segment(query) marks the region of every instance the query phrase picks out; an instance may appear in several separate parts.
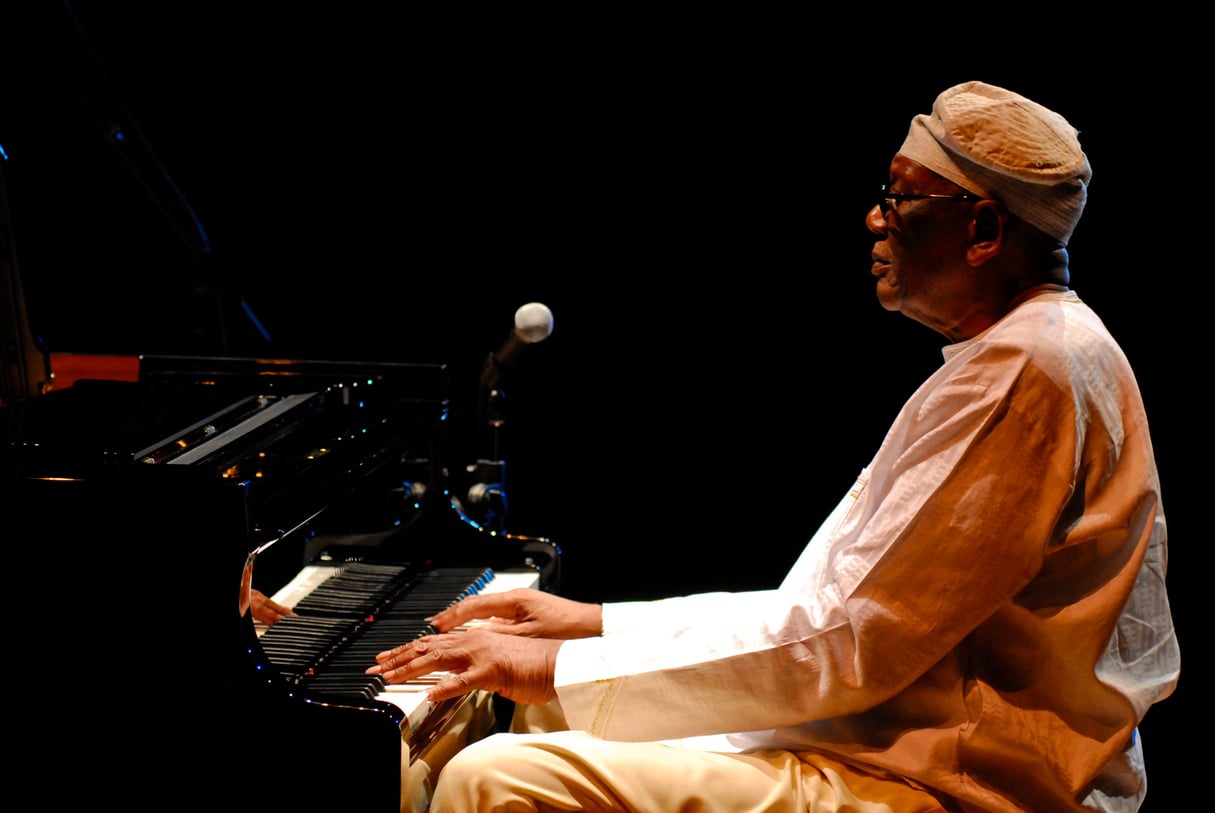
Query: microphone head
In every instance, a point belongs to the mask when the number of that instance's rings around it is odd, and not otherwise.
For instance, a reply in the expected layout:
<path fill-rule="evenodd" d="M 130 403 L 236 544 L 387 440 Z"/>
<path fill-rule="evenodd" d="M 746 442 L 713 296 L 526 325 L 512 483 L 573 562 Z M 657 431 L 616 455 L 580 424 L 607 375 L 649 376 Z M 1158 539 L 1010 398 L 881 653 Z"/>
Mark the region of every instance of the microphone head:
<path fill-rule="evenodd" d="M 515 317 L 515 333 L 523 341 L 527 343 L 534 343 L 544 340 L 551 334 L 553 327 L 553 315 L 550 309 L 542 303 L 533 302 L 521 306 L 517 311 Z"/>

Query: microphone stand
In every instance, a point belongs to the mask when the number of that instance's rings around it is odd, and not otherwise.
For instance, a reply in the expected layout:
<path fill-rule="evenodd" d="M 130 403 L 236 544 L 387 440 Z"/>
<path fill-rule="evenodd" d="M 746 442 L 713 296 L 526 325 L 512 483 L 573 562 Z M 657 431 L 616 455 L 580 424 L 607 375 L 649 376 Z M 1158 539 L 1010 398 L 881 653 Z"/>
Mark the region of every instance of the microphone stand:
<path fill-rule="evenodd" d="M 507 501 L 505 489 L 505 472 L 506 464 L 502 452 L 502 430 L 505 423 L 505 393 L 497 387 L 487 388 L 481 387 L 478 399 L 478 433 L 481 438 L 488 438 L 488 456 L 479 455 L 475 463 L 467 468 L 474 480 L 468 491 L 468 502 L 476 509 L 475 514 L 481 525 L 491 532 L 505 532 Z M 486 365 L 497 365 L 497 359 L 491 354 Z M 478 445 L 479 450 L 487 447 L 483 439 Z"/>
<path fill-rule="evenodd" d="M 528 345 L 545 339 L 552 331 L 552 314 L 548 307 L 536 301 L 520 307 L 515 315 L 515 328 L 499 350 L 488 355 L 480 374 L 477 404 L 477 460 L 467 469 L 474 481 L 468 492 L 469 503 L 474 506 L 484 527 L 491 532 L 505 532 L 507 501 L 505 490 L 505 463 L 502 447 L 502 430 L 505 423 L 505 396 L 501 383 L 516 356 Z M 488 456 L 484 453 L 488 439 Z"/>

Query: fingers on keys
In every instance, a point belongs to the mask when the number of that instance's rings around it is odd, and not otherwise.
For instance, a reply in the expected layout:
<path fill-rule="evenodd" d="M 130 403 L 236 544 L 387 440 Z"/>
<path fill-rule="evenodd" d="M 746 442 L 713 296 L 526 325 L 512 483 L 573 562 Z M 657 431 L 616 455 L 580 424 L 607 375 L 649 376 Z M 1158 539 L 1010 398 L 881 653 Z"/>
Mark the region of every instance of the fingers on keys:
<path fill-rule="evenodd" d="M 438 674 L 442 656 L 432 637 L 428 636 L 376 654 L 376 663 L 365 670 L 365 674 L 379 674 L 388 682 L 398 678 L 405 680 L 414 679 L 427 675 Z"/>

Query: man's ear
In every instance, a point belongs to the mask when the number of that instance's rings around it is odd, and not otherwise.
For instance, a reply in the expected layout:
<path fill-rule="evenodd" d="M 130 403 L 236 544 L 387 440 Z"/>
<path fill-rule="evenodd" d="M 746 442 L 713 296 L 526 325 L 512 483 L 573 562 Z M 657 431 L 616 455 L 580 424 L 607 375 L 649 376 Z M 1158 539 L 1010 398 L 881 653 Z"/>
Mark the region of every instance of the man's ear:
<path fill-rule="evenodd" d="M 972 212 L 968 258 L 973 265 L 982 264 L 1000 252 L 1003 243 L 1007 235 L 1008 215 L 995 201 L 985 200 L 974 204 Z"/>

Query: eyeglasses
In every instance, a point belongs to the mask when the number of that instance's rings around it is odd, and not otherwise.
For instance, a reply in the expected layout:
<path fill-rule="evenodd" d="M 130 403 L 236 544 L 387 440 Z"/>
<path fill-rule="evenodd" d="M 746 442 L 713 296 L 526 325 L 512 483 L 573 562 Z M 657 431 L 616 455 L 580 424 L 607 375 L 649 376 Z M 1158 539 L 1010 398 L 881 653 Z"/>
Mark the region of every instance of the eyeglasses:
<path fill-rule="evenodd" d="M 879 200 L 878 205 L 881 213 L 884 218 L 898 202 L 929 199 L 957 201 L 978 201 L 984 199 L 979 196 L 968 193 L 961 193 L 952 195 L 938 194 L 924 194 L 898 193 L 890 192 L 890 184 L 882 184 L 882 196 Z"/>

